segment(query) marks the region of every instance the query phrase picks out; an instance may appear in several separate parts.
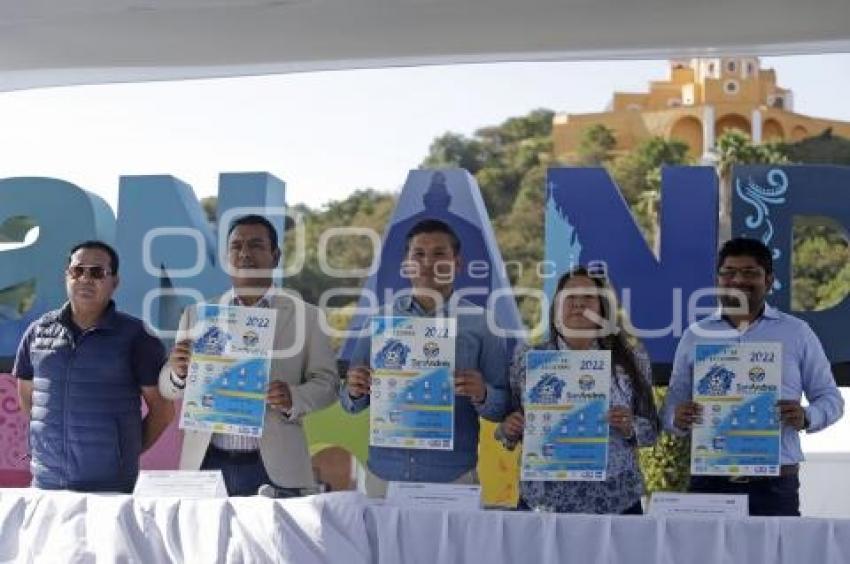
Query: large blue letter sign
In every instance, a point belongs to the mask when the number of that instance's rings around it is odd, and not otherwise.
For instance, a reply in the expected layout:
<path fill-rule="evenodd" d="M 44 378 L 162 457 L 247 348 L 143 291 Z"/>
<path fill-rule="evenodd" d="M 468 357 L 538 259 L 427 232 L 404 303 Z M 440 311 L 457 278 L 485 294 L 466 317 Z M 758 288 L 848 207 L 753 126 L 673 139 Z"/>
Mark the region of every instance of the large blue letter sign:
<path fill-rule="evenodd" d="M 35 300 L 31 307 L 20 316 L 11 307 L 6 314 L 0 315 L 0 358 L 14 356 L 21 334 L 31 322 L 46 311 L 55 307 L 66 300 L 63 272 L 66 265 L 68 252 L 73 244 L 89 239 L 114 240 L 115 220 L 106 202 L 70 183 L 56 179 L 34 178 L 11 178 L 0 180 L 0 226 L 13 217 L 30 217 L 39 228 L 37 239 L 28 246 L 0 252 L 0 290 L 31 281 L 35 282 Z"/>
<path fill-rule="evenodd" d="M 0 180 L 0 227 L 13 218 L 28 217 L 40 228 L 35 242 L 0 252 L 0 291 L 34 282 L 36 295 L 34 305 L 21 315 L 14 307 L 0 307 L 0 364 L 7 369 L 23 330 L 32 320 L 66 300 L 62 275 L 69 248 L 82 240 L 96 238 L 117 244 L 122 260 L 118 306 L 162 329 L 172 329 L 183 306 L 194 297 L 209 298 L 230 286 L 222 265 L 221 236 L 210 226 L 190 187 L 170 176 L 137 176 L 122 178 L 118 222 L 104 201 L 69 183 L 50 178 L 12 178 Z M 546 261 L 538 270 L 551 299 L 558 274 L 577 264 L 603 263 L 617 290 L 632 327 L 642 337 L 655 363 L 670 363 L 678 337 L 695 315 L 692 306 L 711 307 L 713 295 L 694 302 L 694 297 L 713 289 L 717 241 L 718 190 L 713 167 L 672 167 L 663 169 L 660 214 L 660 236 L 657 255 L 648 247 L 623 198 L 604 168 L 556 168 L 549 170 L 545 213 Z M 405 251 L 405 234 L 417 222 L 428 217 L 442 220 L 454 227 L 462 242 L 463 267 L 454 284 L 460 293 L 478 305 L 491 305 L 497 326 L 516 335 L 523 328 L 479 188 L 466 170 L 411 170 L 384 236 L 379 255 L 361 294 L 358 288 L 339 289 L 337 297 L 360 297 L 360 311 L 350 327 L 360 329 L 371 309 L 410 285 L 399 270 Z M 808 166 L 737 166 L 733 172 L 733 234 L 759 238 L 773 248 L 777 283 L 769 300 L 780 309 L 790 310 L 793 217 L 829 217 L 845 230 L 850 226 L 850 167 Z M 220 175 L 218 221 L 223 226 L 242 213 L 266 213 L 283 235 L 284 183 L 267 173 Z M 846 300 L 826 311 L 798 312 L 816 330 L 832 362 L 850 367 L 850 345 L 845 328 L 850 315 L 850 300 Z M 351 340 L 345 343 L 343 357 L 350 356 Z M 21 238 L 20 226 L 11 237 Z"/>
<path fill-rule="evenodd" d="M 740 166 L 733 169 L 733 233 L 759 239 L 772 248 L 776 281 L 769 302 L 786 311 L 791 311 L 793 229 L 794 217 L 829 217 L 844 231 L 845 237 L 850 226 L 850 167 L 801 165 L 797 166 Z M 850 319 L 850 301 L 846 298 L 828 310 L 793 312 L 808 322 L 819 337 L 832 363 L 845 363 L 850 361 L 850 341 L 847 330 Z"/>
<path fill-rule="evenodd" d="M 38 239 L 30 245 L 0 252 L 0 291 L 31 281 L 35 282 L 36 302 L 21 316 L 12 307 L 0 310 L 0 358 L 4 367 L 8 366 L 23 332 L 31 321 L 66 301 L 63 273 L 69 249 L 75 244 L 88 239 L 99 239 L 117 246 L 121 260 L 120 283 L 116 298 L 120 308 L 143 319 L 157 329 L 174 330 L 183 306 L 195 297 L 209 298 L 225 290 L 231 285 L 221 265 L 223 253 L 216 251 L 226 233 L 216 234 L 209 224 L 191 188 L 171 176 L 133 176 L 122 178 L 119 197 L 119 220 L 117 224 L 110 208 L 102 199 L 64 181 L 46 178 L 13 178 L 0 180 L 0 225 L 14 217 L 31 218 L 39 228 Z M 233 173 L 220 175 L 218 210 L 218 219 L 226 223 L 243 214 L 258 213 L 267 215 L 283 238 L 285 203 L 283 182 L 268 173 Z"/>

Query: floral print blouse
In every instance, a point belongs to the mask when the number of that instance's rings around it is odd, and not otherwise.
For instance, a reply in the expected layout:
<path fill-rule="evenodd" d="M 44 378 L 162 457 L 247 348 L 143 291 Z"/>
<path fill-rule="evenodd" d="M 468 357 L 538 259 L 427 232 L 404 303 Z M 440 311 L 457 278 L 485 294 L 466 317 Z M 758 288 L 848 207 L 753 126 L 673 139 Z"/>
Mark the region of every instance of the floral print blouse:
<path fill-rule="evenodd" d="M 619 514 L 637 503 L 644 492 L 643 478 L 638 465 L 637 447 L 650 446 L 655 443 L 658 434 L 657 417 L 654 421 L 634 415 L 634 436 L 628 439 L 612 427 L 610 428 L 607 471 L 606 481 L 521 481 L 520 486 L 520 497 L 530 508 L 555 512 Z M 523 405 L 526 372 L 525 353 L 530 350 L 570 350 L 565 342 L 559 338 L 533 347 L 527 344 L 518 346 L 510 369 L 511 413 Z M 633 391 L 630 379 L 621 366 L 616 365 L 612 374 L 611 395 L 611 405 L 631 407 Z M 651 387 L 651 363 L 645 350 L 641 347 L 631 349 L 635 356 L 640 377 Z M 507 448 L 512 450 L 517 444 L 504 436 L 500 425 L 496 432 L 496 438 Z M 598 342 L 592 348 L 598 349 Z"/>

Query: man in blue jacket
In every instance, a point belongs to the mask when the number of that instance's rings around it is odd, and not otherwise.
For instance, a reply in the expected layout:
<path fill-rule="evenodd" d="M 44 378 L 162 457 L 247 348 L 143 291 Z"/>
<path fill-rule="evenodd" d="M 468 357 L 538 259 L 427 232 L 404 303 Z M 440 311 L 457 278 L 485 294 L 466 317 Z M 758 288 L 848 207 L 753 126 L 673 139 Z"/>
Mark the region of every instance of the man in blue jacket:
<path fill-rule="evenodd" d="M 424 317 L 457 317 L 455 386 L 454 449 L 450 451 L 378 447 L 370 447 L 366 483 L 367 494 L 372 497 L 385 496 L 388 481 L 477 483 L 476 466 L 480 416 L 495 421 L 503 419 L 507 409 L 507 348 L 505 339 L 495 336 L 488 327 L 485 311 L 463 298 L 452 304 L 454 274 L 461 265 L 459 240 L 451 228 L 442 221 L 424 220 L 413 227 L 407 235 L 407 243 L 405 271 L 411 282 L 411 292 L 395 300 L 392 306 L 393 315 Z M 369 406 L 371 385 L 370 339 L 366 336 L 358 341 L 353 351 L 345 385 L 340 388 L 340 403 L 347 412 L 356 413 Z"/>
<path fill-rule="evenodd" d="M 132 492 L 139 470 L 139 455 L 154 443 L 174 418 L 173 405 L 161 397 L 157 386 L 159 372 L 166 360 L 164 346 L 146 331 L 142 321 L 117 311 L 111 298 L 118 285 L 119 258 L 111 246 L 99 241 L 88 241 L 77 245 L 70 252 L 65 274 L 68 302 L 60 309 L 48 312 L 30 325 L 20 342 L 12 373 L 17 378 L 21 404 L 30 421 L 29 433 L 33 486 L 45 489 Z M 142 419 L 140 397 L 144 397 L 149 413 Z"/>

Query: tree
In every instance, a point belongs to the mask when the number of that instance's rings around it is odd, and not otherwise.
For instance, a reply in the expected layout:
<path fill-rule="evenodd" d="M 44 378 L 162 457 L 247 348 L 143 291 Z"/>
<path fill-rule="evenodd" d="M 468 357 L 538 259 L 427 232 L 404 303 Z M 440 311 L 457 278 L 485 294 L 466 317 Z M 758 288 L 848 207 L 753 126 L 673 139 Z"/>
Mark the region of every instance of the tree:
<path fill-rule="evenodd" d="M 201 198 L 200 203 L 204 212 L 206 216 L 207 221 L 212 225 L 217 225 L 217 196 L 212 196 L 210 197 Z"/>
<path fill-rule="evenodd" d="M 357 277 L 333 278 L 321 270 L 318 260 L 318 243 L 322 234 L 330 227 L 360 227 L 372 229 L 381 237 L 395 205 L 396 196 L 369 189 L 362 189 L 354 191 L 348 198 L 327 203 L 322 209 L 314 210 L 304 206 L 298 206 L 295 211 L 301 215 L 304 225 L 304 264 L 300 271 L 287 278 L 284 283 L 287 287 L 297 291 L 309 302 L 318 303 L 323 293 L 328 289 L 341 287 L 357 289 L 364 281 Z M 361 237 L 335 237 L 329 240 L 326 255 L 331 266 L 336 269 L 366 268 L 371 264 L 373 248 Z M 284 262 L 289 265 L 296 250 L 297 238 L 293 232 L 284 239 Z M 334 307 L 347 305 L 357 300 L 351 296 L 345 303 L 334 303 Z"/>
<path fill-rule="evenodd" d="M 639 144 L 635 149 L 619 158 L 613 163 L 612 172 L 627 201 L 631 204 L 638 202 L 645 191 L 660 191 L 660 171 L 662 166 L 687 164 L 688 160 L 687 153 L 689 148 L 686 143 L 676 140 L 668 141 L 660 137 L 653 137 Z"/>
<path fill-rule="evenodd" d="M 31 308 L 36 296 L 36 285 L 34 280 L 30 280 L 15 285 L 0 289 L 0 319 L 16 319 Z M 36 222 L 31 217 L 19 216 L 13 216 L 0 224 L 0 243 L 21 243 L 25 241 L 28 233 L 36 226 Z"/>
<path fill-rule="evenodd" d="M 489 158 L 482 143 L 475 139 L 470 139 L 460 134 L 448 132 L 433 140 L 429 148 L 429 152 L 421 166 L 428 168 L 463 168 L 473 174 L 478 172 Z"/>
<path fill-rule="evenodd" d="M 610 167 L 611 173 L 630 206 L 649 245 L 654 248 L 657 240 L 657 225 L 658 221 L 657 206 L 660 200 L 661 170 L 663 166 L 687 164 L 688 145 L 678 140 L 667 141 L 660 137 L 654 137 L 641 143 L 632 151 L 616 159 Z"/>
<path fill-rule="evenodd" d="M 540 137 L 548 137 L 551 135 L 554 112 L 547 109 L 537 109 L 524 116 L 510 118 L 498 127 L 503 144 L 514 143 Z"/>
<path fill-rule="evenodd" d="M 446 166 L 461 166 L 465 162 L 471 165 L 463 167 L 474 174 L 495 230 L 504 260 L 516 266 L 507 270 L 511 283 L 534 288 L 541 288 L 541 282 L 536 275 L 538 263 L 543 259 L 543 217 L 546 168 L 552 161 L 552 142 L 551 135 L 554 112 L 544 109 L 537 109 L 523 116 L 513 117 L 498 125 L 479 128 L 471 139 L 455 133 L 444 134 L 433 142 L 422 165 L 431 167 Z M 525 323 L 532 326 L 540 316 L 531 302 L 521 302 L 519 306 Z"/>
<path fill-rule="evenodd" d="M 582 166 L 600 166 L 610 161 L 612 157 L 611 153 L 616 145 L 616 138 L 613 130 L 602 124 L 595 124 L 584 130 L 582 133 L 577 152 L 578 156 L 577 163 Z"/>
<path fill-rule="evenodd" d="M 641 471 L 644 477 L 646 489 L 648 495 L 656 491 L 685 491 L 688 484 L 690 455 L 690 441 L 686 438 L 682 438 L 666 433 L 660 433 L 656 444 L 650 447 L 639 449 L 639 456 Z M 655 387 L 654 392 L 655 403 L 660 408 L 664 401 L 667 391 L 667 387 Z"/>
<path fill-rule="evenodd" d="M 488 211 L 491 217 L 498 217 L 510 211 L 517 194 L 520 178 L 516 171 L 501 163 L 485 167 L 478 171 L 475 176 Z"/>
<path fill-rule="evenodd" d="M 791 304 L 793 310 L 821 310 L 830 308 L 840 302 L 850 290 L 850 249 L 841 230 L 826 218 L 809 219 L 808 221 L 795 221 L 793 235 Z"/>
<path fill-rule="evenodd" d="M 508 276 L 512 286 L 522 288 L 541 289 L 542 281 L 538 275 L 537 267 L 544 259 L 544 223 L 541 219 L 545 208 L 545 187 L 547 163 L 541 162 L 526 172 L 523 176 L 515 203 L 510 212 L 498 218 L 494 223 L 497 240 L 503 258 L 507 263 L 520 266 L 507 269 Z M 520 297 L 517 304 L 526 327 L 534 328 L 541 318 L 541 312 L 537 301 Z"/>
<path fill-rule="evenodd" d="M 787 158 L 776 145 L 769 144 L 763 145 L 753 145 L 746 133 L 733 129 L 725 132 L 718 138 L 716 143 L 717 169 L 720 182 L 719 228 L 718 233 L 720 241 L 727 241 L 731 236 L 732 191 L 731 180 L 731 173 L 733 166 L 740 164 L 781 164 L 789 162 Z"/>
<path fill-rule="evenodd" d="M 819 135 L 788 144 L 782 144 L 777 147 L 790 161 L 795 162 L 816 164 L 820 163 L 827 164 L 850 164 L 850 140 L 833 134 L 832 129 L 830 128 L 825 130 Z"/>

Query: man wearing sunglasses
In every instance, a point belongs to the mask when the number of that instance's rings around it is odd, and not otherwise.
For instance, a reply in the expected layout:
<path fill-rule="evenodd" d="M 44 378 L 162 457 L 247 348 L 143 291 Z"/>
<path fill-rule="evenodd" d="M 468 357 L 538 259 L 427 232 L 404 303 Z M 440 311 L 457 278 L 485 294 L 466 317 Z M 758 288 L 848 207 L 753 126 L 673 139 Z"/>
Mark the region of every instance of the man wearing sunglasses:
<path fill-rule="evenodd" d="M 768 247 L 755 239 L 737 238 L 725 243 L 719 253 L 717 279 L 720 296 L 720 306 L 716 313 L 691 326 L 683 335 L 676 350 L 670 384 L 662 415 L 665 428 L 674 435 L 685 436 L 704 415 L 700 405 L 692 401 L 692 383 L 695 345 L 701 342 L 708 343 L 729 342 L 737 343 L 779 342 L 782 346 L 782 373 L 781 398 L 775 407 L 782 423 L 780 453 L 781 462 L 780 475 L 752 477 L 692 476 L 689 488 L 692 492 L 748 495 L 750 515 L 799 516 L 799 464 L 803 459 L 799 436 L 801 430 L 810 433 L 822 430 L 837 421 L 843 415 L 843 399 L 835 383 L 830 364 L 816 335 L 805 322 L 768 305 L 765 299 L 774 282 L 772 255 Z M 800 402 L 803 393 L 809 404 L 804 407 Z"/>
<path fill-rule="evenodd" d="M 163 344 L 148 333 L 140 320 L 116 310 L 112 296 L 118 285 L 118 256 L 110 246 L 100 241 L 88 241 L 77 245 L 70 252 L 65 275 L 68 302 L 60 309 L 46 313 L 28 328 L 18 348 L 12 374 L 17 378 L 22 408 L 30 417 L 29 437 L 33 486 L 45 489 L 132 492 L 139 470 L 139 458 L 142 452 L 154 444 L 174 417 L 173 405 L 159 395 L 158 375 L 166 359 Z M 144 398 L 149 412 L 142 419 L 140 396 Z"/>

